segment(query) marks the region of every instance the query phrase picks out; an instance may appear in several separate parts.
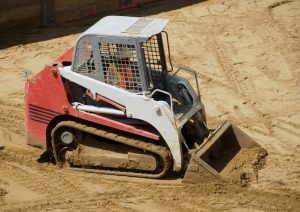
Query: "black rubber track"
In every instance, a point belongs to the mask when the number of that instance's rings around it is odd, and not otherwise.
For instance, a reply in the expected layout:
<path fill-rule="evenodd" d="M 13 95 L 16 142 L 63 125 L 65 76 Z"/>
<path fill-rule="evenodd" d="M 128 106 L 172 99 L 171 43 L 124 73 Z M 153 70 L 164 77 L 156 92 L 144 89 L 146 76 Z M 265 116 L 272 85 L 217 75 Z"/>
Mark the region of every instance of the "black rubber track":
<path fill-rule="evenodd" d="M 144 138 L 113 129 L 107 128 L 99 129 L 99 127 L 91 124 L 81 123 L 73 121 L 62 121 L 55 126 L 51 132 L 51 142 L 53 150 L 54 158 L 59 165 L 61 162 L 57 153 L 58 152 L 57 143 L 60 141 L 57 141 L 57 134 L 59 131 L 59 129 L 65 128 L 69 128 L 86 133 L 94 135 L 130 146 L 138 149 L 152 153 L 161 159 L 162 165 L 159 170 L 148 172 L 129 170 L 107 169 L 108 168 L 103 169 L 97 168 L 97 169 L 70 167 L 72 169 L 89 172 L 93 172 L 107 174 L 127 176 L 149 178 L 160 178 L 166 175 L 169 171 L 172 166 L 172 159 L 171 154 L 167 147 L 162 146 L 158 144 L 154 144 L 154 142 L 160 143 L 157 141 L 153 141 L 149 139 Z"/>

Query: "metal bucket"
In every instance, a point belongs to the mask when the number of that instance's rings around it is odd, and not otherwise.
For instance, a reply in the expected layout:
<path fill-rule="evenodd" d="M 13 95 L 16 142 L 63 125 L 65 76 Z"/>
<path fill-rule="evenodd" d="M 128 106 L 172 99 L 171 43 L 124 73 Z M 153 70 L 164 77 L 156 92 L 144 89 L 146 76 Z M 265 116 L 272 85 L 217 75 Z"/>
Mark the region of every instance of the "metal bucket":
<path fill-rule="evenodd" d="M 242 184 L 255 178 L 257 178 L 257 171 L 263 166 L 264 160 L 267 154 L 266 150 L 262 147 L 250 137 L 234 125 L 227 121 L 216 129 L 206 140 L 201 146 L 191 151 L 191 157 L 184 177 L 183 182 L 188 183 L 200 183 L 216 181 L 231 181 L 235 183 Z"/>

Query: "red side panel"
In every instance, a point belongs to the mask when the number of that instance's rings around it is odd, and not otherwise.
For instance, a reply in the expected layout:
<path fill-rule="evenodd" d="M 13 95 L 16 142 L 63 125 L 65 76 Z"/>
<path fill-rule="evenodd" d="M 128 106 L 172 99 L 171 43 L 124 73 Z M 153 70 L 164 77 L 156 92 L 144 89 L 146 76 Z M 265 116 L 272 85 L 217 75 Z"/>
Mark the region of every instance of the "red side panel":
<path fill-rule="evenodd" d="M 27 143 L 35 146 L 46 147 L 46 130 L 48 125 L 52 119 L 59 115 L 65 114 L 63 106 L 70 107 L 66 95 L 61 78 L 59 76 L 56 71 L 56 67 L 52 67 L 48 66 L 42 71 L 37 75 L 27 82 L 25 86 L 25 105 L 26 121 Z M 57 73 L 52 74 L 52 69 Z"/>
<path fill-rule="evenodd" d="M 62 79 L 58 71 L 56 66 L 48 66 L 34 77 L 27 82 L 25 86 L 25 95 L 26 135 L 27 143 L 31 145 L 46 148 L 46 131 L 49 124 L 53 118 L 63 115 L 67 115 L 72 116 L 114 128 L 150 138 L 157 140 L 161 137 L 157 134 L 136 128 L 136 127 L 115 121 L 103 116 L 79 111 L 73 108 L 70 103 L 71 93 L 70 93 L 67 81 Z M 71 49 L 57 59 L 58 64 L 64 61 L 71 61 L 71 57 L 73 53 L 73 49 Z"/>

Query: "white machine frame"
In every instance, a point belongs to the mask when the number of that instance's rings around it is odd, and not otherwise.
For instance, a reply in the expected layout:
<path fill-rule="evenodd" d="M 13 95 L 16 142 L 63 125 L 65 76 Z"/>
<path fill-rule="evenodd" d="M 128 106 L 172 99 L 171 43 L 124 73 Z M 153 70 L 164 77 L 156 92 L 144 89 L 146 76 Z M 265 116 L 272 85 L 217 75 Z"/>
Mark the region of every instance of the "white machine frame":
<path fill-rule="evenodd" d="M 75 109 L 99 113 L 110 113 L 116 115 L 123 115 L 128 118 L 132 118 L 142 120 L 153 126 L 160 134 L 169 148 L 173 158 L 173 171 L 180 171 L 183 167 L 182 143 L 185 142 L 181 132 L 183 125 L 196 113 L 204 107 L 201 103 L 199 97 L 187 80 L 174 75 L 169 77 L 170 81 L 174 81 L 179 82 L 185 85 L 189 91 L 193 99 L 193 104 L 190 110 L 184 114 L 175 114 L 172 105 L 172 95 L 168 92 L 157 89 L 150 93 L 146 91 L 135 93 L 126 90 L 106 83 L 93 77 L 78 73 L 74 68 L 75 61 L 78 56 L 77 47 L 81 40 L 89 36 L 99 40 L 104 39 L 104 37 L 120 39 L 127 40 L 130 44 L 135 38 L 137 47 L 142 42 L 146 41 L 154 35 L 162 32 L 169 21 L 164 19 L 143 18 L 127 17 L 109 16 L 104 18 L 82 34 L 76 42 L 72 66 L 60 67 L 59 71 L 62 77 L 83 87 L 92 92 L 94 97 L 98 94 L 115 102 L 125 107 L 127 111 L 109 110 L 103 108 L 86 105 L 82 105 L 73 103 Z M 171 101 L 170 105 L 164 101 L 157 101 L 152 98 L 153 93 L 161 92 L 170 96 Z"/>

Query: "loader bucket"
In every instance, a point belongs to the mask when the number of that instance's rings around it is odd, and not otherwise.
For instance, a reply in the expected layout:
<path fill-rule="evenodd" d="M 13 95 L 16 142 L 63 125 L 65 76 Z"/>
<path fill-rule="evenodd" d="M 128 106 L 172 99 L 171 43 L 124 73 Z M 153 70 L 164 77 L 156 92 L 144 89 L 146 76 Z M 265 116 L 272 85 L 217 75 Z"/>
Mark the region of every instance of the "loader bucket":
<path fill-rule="evenodd" d="M 191 157 L 183 181 L 185 183 L 201 183 L 217 181 L 230 181 L 242 185 L 244 185 L 258 177 L 258 170 L 263 166 L 267 153 L 265 149 L 263 148 L 251 138 L 234 125 L 226 121 L 213 132 L 200 147 L 191 150 Z"/>

